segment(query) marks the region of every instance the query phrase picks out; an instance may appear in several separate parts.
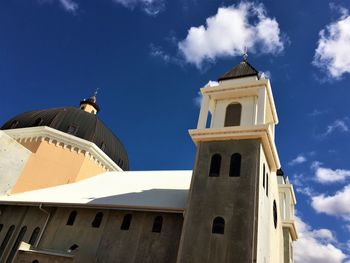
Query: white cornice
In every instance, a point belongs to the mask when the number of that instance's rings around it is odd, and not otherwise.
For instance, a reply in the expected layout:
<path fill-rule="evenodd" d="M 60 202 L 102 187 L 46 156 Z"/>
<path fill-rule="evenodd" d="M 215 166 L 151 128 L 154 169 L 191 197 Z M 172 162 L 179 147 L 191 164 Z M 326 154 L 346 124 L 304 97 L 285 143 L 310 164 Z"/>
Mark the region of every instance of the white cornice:
<path fill-rule="evenodd" d="M 8 135 L 19 142 L 26 141 L 36 141 L 40 140 L 43 141 L 45 140 L 57 146 L 63 146 L 63 148 L 67 148 L 73 151 L 77 151 L 86 155 L 87 155 L 101 166 L 108 171 L 123 171 L 119 166 L 98 147 L 94 143 L 60 131 L 46 126 L 41 126 L 39 127 L 35 127 L 4 130 L 3 131 Z"/>
<path fill-rule="evenodd" d="M 295 241 L 299 238 L 298 237 L 297 231 L 294 220 L 283 220 L 282 223 L 282 227 L 284 228 L 288 228 L 291 235 L 293 241 Z"/>
<path fill-rule="evenodd" d="M 273 171 L 275 171 L 280 168 L 280 163 L 276 147 L 273 139 L 272 132 L 269 128 L 268 124 L 264 125 L 240 126 L 218 128 L 196 129 L 189 130 L 190 136 L 195 143 L 202 141 L 228 140 L 249 139 L 261 139 L 262 141 L 263 148 Z"/>

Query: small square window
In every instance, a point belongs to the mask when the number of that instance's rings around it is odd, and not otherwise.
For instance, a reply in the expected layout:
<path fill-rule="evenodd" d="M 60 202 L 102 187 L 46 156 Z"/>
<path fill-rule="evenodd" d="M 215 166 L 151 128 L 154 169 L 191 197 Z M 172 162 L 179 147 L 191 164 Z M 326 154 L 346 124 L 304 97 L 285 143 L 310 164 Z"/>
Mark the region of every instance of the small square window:
<path fill-rule="evenodd" d="M 77 132 L 79 127 L 77 126 L 79 125 L 71 124 L 68 128 L 67 133 L 72 135 L 76 135 Z"/>

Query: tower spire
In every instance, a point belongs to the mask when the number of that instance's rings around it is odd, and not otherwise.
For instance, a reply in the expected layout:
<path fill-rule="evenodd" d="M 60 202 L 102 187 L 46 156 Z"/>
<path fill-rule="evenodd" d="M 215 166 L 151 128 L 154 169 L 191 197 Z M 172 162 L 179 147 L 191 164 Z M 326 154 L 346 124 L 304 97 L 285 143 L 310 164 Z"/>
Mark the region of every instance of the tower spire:
<path fill-rule="evenodd" d="M 247 62 L 248 55 L 247 52 L 247 46 L 244 46 L 243 51 L 242 58 L 243 56 L 243 61 L 246 62 Z"/>

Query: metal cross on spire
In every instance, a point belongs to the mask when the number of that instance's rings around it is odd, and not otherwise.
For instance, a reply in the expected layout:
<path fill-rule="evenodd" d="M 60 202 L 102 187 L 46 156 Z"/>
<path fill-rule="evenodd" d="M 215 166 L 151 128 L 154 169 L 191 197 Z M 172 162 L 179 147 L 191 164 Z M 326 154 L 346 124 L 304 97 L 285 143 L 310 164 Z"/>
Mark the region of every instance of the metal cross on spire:
<path fill-rule="evenodd" d="M 243 61 L 247 61 L 248 56 L 247 52 L 247 48 L 245 45 L 243 51 L 242 57 L 243 55 Z"/>
<path fill-rule="evenodd" d="M 95 98 L 98 93 L 99 89 L 99 88 L 97 88 L 94 93 Z"/>

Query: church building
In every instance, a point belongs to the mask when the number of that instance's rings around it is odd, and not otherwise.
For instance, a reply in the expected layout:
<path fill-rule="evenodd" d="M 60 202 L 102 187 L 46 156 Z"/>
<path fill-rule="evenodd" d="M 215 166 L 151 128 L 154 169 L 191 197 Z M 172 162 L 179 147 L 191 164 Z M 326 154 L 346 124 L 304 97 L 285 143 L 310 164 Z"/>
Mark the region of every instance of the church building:
<path fill-rule="evenodd" d="M 244 57 L 240 63 L 219 78 L 217 85 L 209 84 L 201 88 L 202 102 L 197 127 L 188 131 L 196 147 L 196 158 L 192 170 L 182 171 L 171 170 L 167 171 L 130 171 L 127 152 L 122 143 L 98 117 L 99 107 L 95 95 L 80 102 L 80 107 L 68 107 L 39 110 L 18 114 L 0 127 L 0 263 L 64 263 L 69 262 L 90 263 L 173 263 L 293 263 L 293 243 L 298 237 L 294 219 L 294 206 L 296 202 L 293 187 L 283 173 L 275 143 L 275 125 L 279 122 L 269 79 L 264 78 Z"/>

